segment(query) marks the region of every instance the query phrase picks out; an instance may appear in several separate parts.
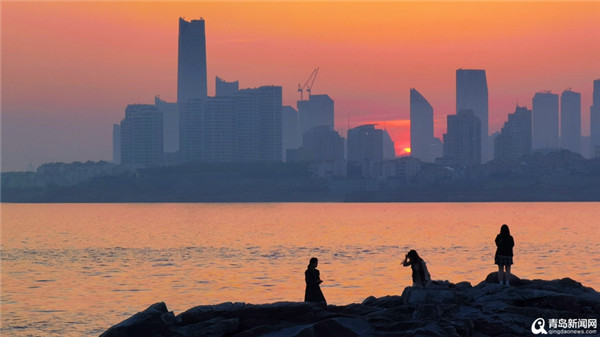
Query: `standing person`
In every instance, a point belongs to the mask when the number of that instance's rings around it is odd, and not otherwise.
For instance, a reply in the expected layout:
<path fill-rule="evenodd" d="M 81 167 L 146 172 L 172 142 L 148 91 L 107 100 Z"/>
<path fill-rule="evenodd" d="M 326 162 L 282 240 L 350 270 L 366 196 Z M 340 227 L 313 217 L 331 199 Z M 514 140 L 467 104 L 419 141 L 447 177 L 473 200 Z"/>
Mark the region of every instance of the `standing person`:
<path fill-rule="evenodd" d="M 411 250 L 405 255 L 405 259 L 402 263 L 404 267 L 411 266 L 412 271 L 413 287 L 425 288 L 431 281 L 431 278 L 429 273 L 425 262 L 418 254 L 415 250 Z"/>
<path fill-rule="evenodd" d="M 495 240 L 497 248 L 495 256 L 495 262 L 498 266 L 498 275 L 499 283 L 509 286 L 509 281 L 511 277 L 511 266 L 513 263 L 513 252 L 514 240 L 510 233 L 509 227 L 505 224 L 503 224 L 500 231 Z"/>
<path fill-rule="evenodd" d="M 319 285 L 323 282 L 320 278 L 320 273 L 318 269 L 316 269 L 318 265 L 318 258 L 312 257 L 305 273 L 306 290 L 305 291 L 305 302 L 311 302 L 324 303 L 326 306 L 326 301 L 322 292 Z"/>

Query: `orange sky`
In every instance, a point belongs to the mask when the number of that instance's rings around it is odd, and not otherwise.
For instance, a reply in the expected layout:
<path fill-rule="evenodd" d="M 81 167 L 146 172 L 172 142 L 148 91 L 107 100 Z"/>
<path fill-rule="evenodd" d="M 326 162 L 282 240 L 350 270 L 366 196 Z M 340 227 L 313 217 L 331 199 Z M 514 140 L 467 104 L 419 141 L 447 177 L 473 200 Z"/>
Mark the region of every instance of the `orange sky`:
<path fill-rule="evenodd" d="M 459 68 L 486 69 L 490 100 L 490 132 L 497 131 L 518 102 L 529 107 L 535 91 L 550 90 L 559 93 L 568 88 L 582 93 L 582 133 L 588 136 L 592 81 L 600 77 L 600 1 L 576 2 L 482 2 L 423 2 L 392 1 L 376 2 L 290 2 L 31 2 L 3 1 L 2 9 L 2 170 L 23 169 L 31 162 L 34 166 L 44 162 L 111 159 L 111 128 L 123 118 L 125 105 L 133 103 L 152 103 L 155 94 L 171 102 L 176 96 L 178 16 L 188 19 L 203 17 L 206 21 L 209 94 L 214 94 L 214 76 L 240 81 L 241 88 L 270 84 L 283 85 L 284 104 L 293 106 L 298 98 L 297 83 L 305 81 L 315 67 L 321 67 L 312 93 L 327 93 L 335 100 L 337 129 L 342 131 L 366 122 L 384 121 L 400 150 L 408 146 L 409 88 L 417 88 L 434 106 L 436 137 L 444 132 L 446 115 L 455 113 L 455 70 Z"/>

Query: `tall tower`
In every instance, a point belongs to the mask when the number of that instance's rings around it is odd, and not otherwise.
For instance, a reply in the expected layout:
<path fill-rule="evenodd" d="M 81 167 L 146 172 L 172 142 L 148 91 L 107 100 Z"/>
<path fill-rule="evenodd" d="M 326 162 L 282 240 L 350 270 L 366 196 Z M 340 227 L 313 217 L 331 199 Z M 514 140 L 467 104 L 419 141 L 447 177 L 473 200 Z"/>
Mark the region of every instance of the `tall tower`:
<path fill-rule="evenodd" d="M 540 92 L 535 94 L 532 103 L 533 116 L 532 119 L 532 149 L 551 148 L 557 148 L 559 145 L 559 96 L 550 92 Z"/>
<path fill-rule="evenodd" d="M 560 129 L 561 139 L 561 147 L 576 153 L 581 153 L 581 94 L 574 92 L 569 89 L 564 91 L 561 95 L 561 125 Z"/>
<path fill-rule="evenodd" d="M 481 123 L 481 161 L 486 162 L 491 159 L 491 149 L 488 133 L 488 90 L 485 70 L 461 69 L 456 70 L 456 109 L 457 113 L 462 110 L 472 110 L 475 117 L 479 119 Z"/>
<path fill-rule="evenodd" d="M 600 79 L 598 79 L 593 81 L 593 98 L 592 105 L 590 108 L 590 133 L 592 152 L 592 157 L 600 157 Z"/>
<path fill-rule="evenodd" d="M 178 103 L 184 103 L 191 99 L 204 99 L 207 95 L 207 71 L 206 52 L 205 23 L 203 19 L 187 21 L 183 18 L 179 18 L 178 64 L 178 86 L 177 99 Z"/>
<path fill-rule="evenodd" d="M 434 141 L 434 128 L 433 109 L 429 102 L 415 89 L 413 87 L 410 91 L 410 128 L 411 150 L 411 156 L 415 157 L 424 162 L 433 162 L 434 158 L 431 147 Z"/>

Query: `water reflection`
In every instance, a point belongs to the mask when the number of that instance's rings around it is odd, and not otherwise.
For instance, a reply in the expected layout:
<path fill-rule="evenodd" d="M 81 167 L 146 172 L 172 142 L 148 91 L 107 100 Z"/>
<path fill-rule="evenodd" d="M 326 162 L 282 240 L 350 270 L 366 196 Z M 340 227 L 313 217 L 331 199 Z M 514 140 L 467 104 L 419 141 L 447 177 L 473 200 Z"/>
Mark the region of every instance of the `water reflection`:
<path fill-rule="evenodd" d="M 336 304 L 358 302 L 371 295 L 380 296 L 400 294 L 404 287 L 412 283 L 410 275 L 399 263 L 410 247 L 415 248 L 425 259 L 433 279 L 478 282 L 497 267 L 493 264 L 494 242 L 499 224 L 508 223 L 516 242 L 514 272 L 518 277 L 548 279 L 568 276 L 596 289 L 600 288 L 600 271 L 596 268 L 600 259 L 600 245 L 588 239 L 600 236 L 600 228 L 597 217 L 598 203 L 495 203 L 487 204 L 242 204 L 213 205 L 191 204 L 127 205 L 2 205 L 2 334 L 14 336 L 64 336 L 63 330 L 78 336 L 99 334 L 107 327 L 158 301 L 164 301 L 177 313 L 199 304 L 212 304 L 228 301 L 259 303 L 278 301 L 302 301 L 304 289 L 303 268 L 308 257 L 317 256 L 328 303 Z M 570 263 L 574 257 L 590 263 L 583 267 Z M 198 214 L 202 214 L 203 222 L 197 222 Z"/>

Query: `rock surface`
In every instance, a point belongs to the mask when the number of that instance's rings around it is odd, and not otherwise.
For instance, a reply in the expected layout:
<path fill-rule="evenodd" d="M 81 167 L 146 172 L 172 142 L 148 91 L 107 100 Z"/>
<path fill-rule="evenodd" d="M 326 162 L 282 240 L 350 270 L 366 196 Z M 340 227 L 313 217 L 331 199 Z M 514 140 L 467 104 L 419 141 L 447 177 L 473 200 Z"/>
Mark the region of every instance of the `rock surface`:
<path fill-rule="evenodd" d="M 496 273 L 491 273 L 483 282 L 473 287 L 468 281 L 455 284 L 445 281 L 435 281 L 426 289 L 406 287 L 401 296 L 369 297 L 359 304 L 321 306 L 313 303 L 283 302 L 259 305 L 240 303 L 227 303 L 194 307 L 176 316 L 168 310 L 164 303 L 157 303 L 107 330 L 100 337 L 190 337 L 213 336 L 247 337 L 262 336 L 272 337 L 387 336 L 494 336 L 531 335 L 531 325 L 537 318 L 600 319 L 600 293 L 569 278 L 550 281 L 513 278 L 510 287 L 498 285 Z"/>

